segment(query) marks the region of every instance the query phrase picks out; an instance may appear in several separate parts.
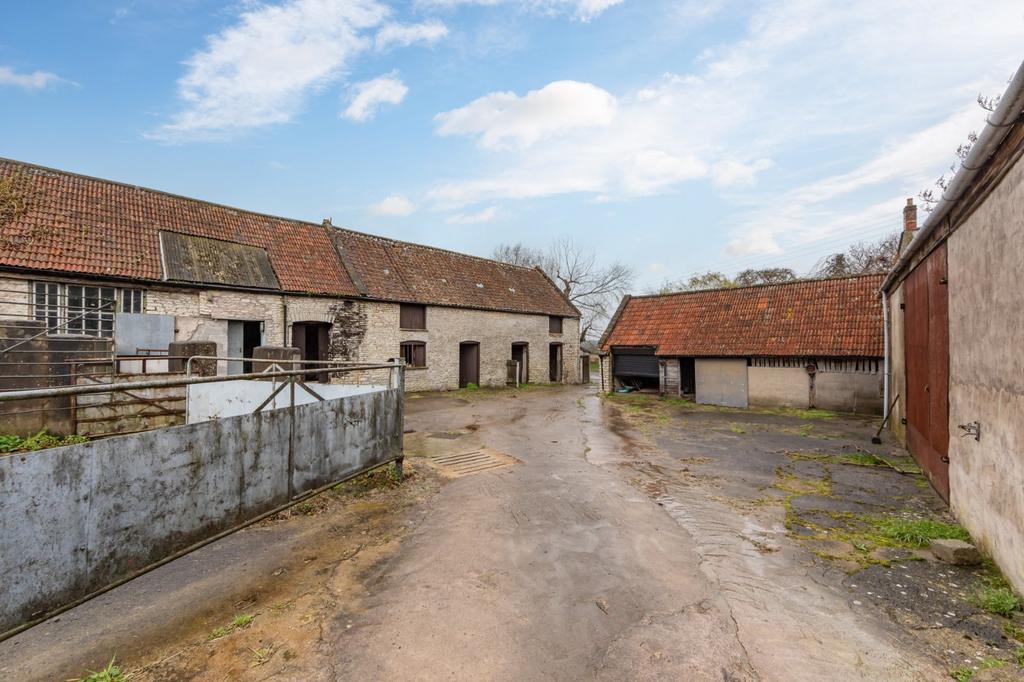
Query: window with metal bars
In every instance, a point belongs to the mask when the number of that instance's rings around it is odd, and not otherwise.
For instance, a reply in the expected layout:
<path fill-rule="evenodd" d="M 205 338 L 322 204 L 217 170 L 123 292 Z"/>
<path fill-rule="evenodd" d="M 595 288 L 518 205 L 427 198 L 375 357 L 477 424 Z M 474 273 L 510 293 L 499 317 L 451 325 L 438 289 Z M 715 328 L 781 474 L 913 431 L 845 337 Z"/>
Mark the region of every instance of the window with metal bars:
<path fill-rule="evenodd" d="M 426 367 L 426 356 L 425 351 L 426 343 L 413 341 L 411 342 L 404 342 L 400 344 L 401 356 L 408 367 Z"/>

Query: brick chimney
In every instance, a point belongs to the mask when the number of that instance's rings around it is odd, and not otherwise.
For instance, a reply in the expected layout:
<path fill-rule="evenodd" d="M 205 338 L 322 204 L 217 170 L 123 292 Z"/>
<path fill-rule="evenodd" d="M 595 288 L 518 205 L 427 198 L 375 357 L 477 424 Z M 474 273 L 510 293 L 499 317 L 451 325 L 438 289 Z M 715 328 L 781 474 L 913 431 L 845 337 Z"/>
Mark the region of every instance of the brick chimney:
<path fill-rule="evenodd" d="M 917 208 L 912 198 L 908 198 L 907 203 L 903 210 L 903 231 L 900 236 L 900 241 L 898 247 L 897 254 L 901 254 L 913 239 L 917 229 Z"/>
<path fill-rule="evenodd" d="M 917 228 L 917 208 L 912 198 L 908 198 L 907 203 L 903 210 L 903 224 L 905 232 L 914 232 Z"/>

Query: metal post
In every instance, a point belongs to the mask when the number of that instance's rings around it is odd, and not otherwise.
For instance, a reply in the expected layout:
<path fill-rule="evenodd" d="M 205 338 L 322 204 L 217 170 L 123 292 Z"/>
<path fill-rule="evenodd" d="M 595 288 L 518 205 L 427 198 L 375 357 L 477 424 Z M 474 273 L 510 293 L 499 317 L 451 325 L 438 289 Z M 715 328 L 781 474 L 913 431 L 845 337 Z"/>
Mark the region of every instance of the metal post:
<path fill-rule="evenodd" d="M 882 290 L 881 298 L 883 313 L 883 351 L 884 355 L 883 364 L 883 408 L 885 412 L 882 419 L 887 419 L 889 415 L 890 373 L 890 321 L 888 299 L 886 292 Z"/>
<path fill-rule="evenodd" d="M 402 482 L 404 467 L 404 412 L 405 390 L 405 363 L 401 360 L 397 360 L 397 367 L 398 377 L 397 381 L 398 399 L 397 419 L 398 423 L 399 441 L 399 451 L 398 456 L 395 461 L 395 468 L 396 478 L 398 482 Z"/>
<path fill-rule="evenodd" d="M 289 414 L 289 434 L 288 457 L 288 496 L 289 500 L 294 499 L 294 453 L 295 431 L 295 376 L 288 376 L 290 399 Z"/>

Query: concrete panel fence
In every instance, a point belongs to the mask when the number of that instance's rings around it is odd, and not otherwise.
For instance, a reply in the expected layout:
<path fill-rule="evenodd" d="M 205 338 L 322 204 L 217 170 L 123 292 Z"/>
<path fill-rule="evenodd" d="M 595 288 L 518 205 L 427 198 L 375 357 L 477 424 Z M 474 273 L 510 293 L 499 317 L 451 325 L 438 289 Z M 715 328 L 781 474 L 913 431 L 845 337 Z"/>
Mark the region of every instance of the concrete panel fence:
<path fill-rule="evenodd" d="M 372 391 L 307 404 L 126 435 L 32 453 L 0 457 L 0 632 L 7 632 L 135 574 L 145 567 L 349 476 L 401 458 L 403 425 L 403 391 L 400 366 L 398 380 Z"/>

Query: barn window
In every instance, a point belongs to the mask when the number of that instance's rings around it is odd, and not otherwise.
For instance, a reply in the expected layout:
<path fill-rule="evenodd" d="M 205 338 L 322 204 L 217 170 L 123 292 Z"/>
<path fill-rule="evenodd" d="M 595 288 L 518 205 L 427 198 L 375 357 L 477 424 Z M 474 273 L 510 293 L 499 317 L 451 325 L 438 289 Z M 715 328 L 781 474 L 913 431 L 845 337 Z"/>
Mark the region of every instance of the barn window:
<path fill-rule="evenodd" d="M 426 346 L 425 342 L 411 341 L 401 343 L 401 356 L 405 363 L 410 367 L 426 367 L 426 359 L 425 350 Z"/>
<path fill-rule="evenodd" d="M 144 292 L 140 289 L 123 289 L 119 291 L 120 301 L 119 312 L 124 313 L 129 313 L 140 314 L 144 312 Z"/>
<path fill-rule="evenodd" d="M 410 330 L 426 330 L 426 306 L 413 304 L 401 304 L 400 309 L 400 328 Z"/>
<path fill-rule="evenodd" d="M 132 313 L 144 313 L 144 290 L 45 282 L 35 282 L 33 290 L 34 319 L 45 323 L 48 333 L 109 337 L 113 335 L 115 314 L 119 312 Z"/>
<path fill-rule="evenodd" d="M 549 332 L 553 334 L 561 334 L 563 330 L 563 318 L 558 316 L 549 316 Z"/>

